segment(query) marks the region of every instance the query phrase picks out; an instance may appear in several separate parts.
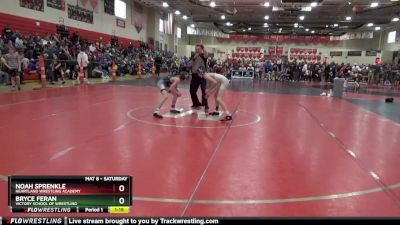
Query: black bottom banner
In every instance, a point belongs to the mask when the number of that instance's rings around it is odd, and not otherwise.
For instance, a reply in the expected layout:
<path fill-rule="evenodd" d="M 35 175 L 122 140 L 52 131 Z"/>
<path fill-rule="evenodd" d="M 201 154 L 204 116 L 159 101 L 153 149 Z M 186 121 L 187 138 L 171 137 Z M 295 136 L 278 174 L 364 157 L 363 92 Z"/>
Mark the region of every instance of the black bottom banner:
<path fill-rule="evenodd" d="M 94 218 L 74 217 L 0 217 L 0 225 L 14 224 L 23 225 L 34 225 L 38 224 L 49 225 L 83 225 L 81 224 L 90 225 L 160 225 L 183 224 L 213 225 L 216 224 L 229 224 L 237 222 L 247 224 L 258 224 L 262 225 L 274 223 L 288 222 L 303 223 L 308 225 L 313 224 L 318 225 L 322 223 L 335 224 L 341 224 L 344 222 L 350 222 L 353 224 L 364 224 L 367 222 L 375 222 L 381 224 L 382 222 L 396 224 L 400 223 L 400 218 L 331 218 L 296 218 L 292 217 L 284 218 L 199 218 L 186 218 L 156 217 L 151 218 L 149 217 L 142 218 L 126 217 Z"/>

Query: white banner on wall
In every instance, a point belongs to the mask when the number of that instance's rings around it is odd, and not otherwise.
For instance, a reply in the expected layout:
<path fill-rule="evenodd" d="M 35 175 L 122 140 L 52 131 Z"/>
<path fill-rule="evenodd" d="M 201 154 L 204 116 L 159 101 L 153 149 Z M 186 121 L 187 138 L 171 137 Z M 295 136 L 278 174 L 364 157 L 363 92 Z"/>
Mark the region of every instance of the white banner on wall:
<path fill-rule="evenodd" d="M 335 37 L 334 38 L 332 35 L 331 40 L 342 40 L 340 41 L 347 40 L 365 39 L 373 39 L 373 32 L 371 31 L 366 31 L 362 32 L 349 32 L 343 35 Z"/>
<path fill-rule="evenodd" d="M 223 38 L 229 38 L 229 34 L 225 34 L 218 30 L 203 28 L 195 28 L 188 26 L 187 29 L 187 34 L 190 35 L 198 35 L 207 36 Z"/>

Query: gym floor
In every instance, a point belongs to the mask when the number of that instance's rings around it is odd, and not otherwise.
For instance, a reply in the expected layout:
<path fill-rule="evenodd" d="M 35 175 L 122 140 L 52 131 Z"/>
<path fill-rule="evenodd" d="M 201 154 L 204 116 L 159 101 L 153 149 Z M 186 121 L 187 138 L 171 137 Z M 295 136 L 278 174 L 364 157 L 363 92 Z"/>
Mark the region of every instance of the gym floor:
<path fill-rule="evenodd" d="M 0 94 L 0 194 L 0 214 L 4 216 L 11 215 L 7 203 L 7 175 L 132 175 L 134 200 L 130 215 L 139 216 L 400 216 L 400 116 L 399 89 L 385 89 L 361 90 L 357 93 L 347 92 L 344 99 L 321 97 L 320 92 L 329 90 L 330 86 L 300 83 L 287 83 L 252 80 L 234 80 L 224 98 L 234 117 L 233 122 L 219 122 L 218 118 L 200 117 L 190 109 L 191 102 L 187 88 L 188 82 L 181 87 L 184 96 L 178 101 L 178 107 L 185 110 L 185 116 L 175 118 L 153 119 L 152 113 L 161 97 L 153 79 L 131 80 L 125 79 L 112 84 L 96 84 L 45 89 Z M 395 97 L 395 102 L 390 104 L 383 102 L 387 96 Z M 169 102 L 163 110 L 168 111 Z"/>

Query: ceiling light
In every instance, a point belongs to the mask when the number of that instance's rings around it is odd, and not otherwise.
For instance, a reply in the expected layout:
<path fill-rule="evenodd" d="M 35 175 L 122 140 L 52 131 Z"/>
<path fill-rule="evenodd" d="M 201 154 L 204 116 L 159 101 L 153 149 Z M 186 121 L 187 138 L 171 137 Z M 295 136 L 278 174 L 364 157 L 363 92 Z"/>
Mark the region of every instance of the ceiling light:
<path fill-rule="evenodd" d="M 298 27 L 298 23 L 294 23 L 294 27 L 297 28 Z"/>
<path fill-rule="evenodd" d="M 215 7 L 216 5 L 215 1 L 211 1 L 210 3 L 210 7 Z"/>
<path fill-rule="evenodd" d="M 353 19 L 349 16 L 347 16 L 346 19 L 347 21 L 351 21 L 349 20 Z"/>
<path fill-rule="evenodd" d="M 301 11 L 312 11 L 312 7 L 303 7 L 302 6 Z"/>
<path fill-rule="evenodd" d="M 263 27 L 264 25 L 264 27 L 268 27 L 268 23 L 264 23 Z"/>
<path fill-rule="evenodd" d="M 368 23 L 367 26 L 369 27 L 371 27 L 375 24 L 371 23 Z"/>
<path fill-rule="evenodd" d="M 391 20 L 394 22 L 398 22 L 400 20 L 398 19 L 400 18 L 396 17 Z"/>
<path fill-rule="evenodd" d="M 307 32 L 310 30 L 307 28 L 304 30 Z"/>
<path fill-rule="evenodd" d="M 225 18 L 225 15 L 221 15 L 221 19 L 224 20 L 225 20 L 226 16 Z"/>
<path fill-rule="evenodd" d="M 164 8 L 168 7 L 169 6 L 167 2 L 163 2 L 162 5 Z"/>
<path fill-rule="evenodd" d="M 267 14 L 264 18 L 265 20 L 269 20 L 269 16 Z"/>
<path fill-rule="evenodd" d="M 182 17 L 185 21 L 188 17 L 186 15 L 183 15 Z"/>
<path fill-rule="evenodd" d="M 193 24 L 191 24 L 191 27 L 194 28 L 196 26 Z"/>
<path fill-rule="evenodd" d="M 300 16 L 299 18 L 300 20 L 304 20 L 305 18 L 305 16 Z"/>
<path fill-rule="evenodd" d="M 349 1 L 348 4 L 349 5 L 353 4 Z"/>
<path fill-rule="evenodd" d="M 250 27 L 248 29 L 250 32 L 252 28 Z"/>
<path fill-rule="evenodd" d="M 338 27 L 338 24 L 334 24 L 334 27 Z"/>
<path fill-rule="evenodd" d="M 268 2 L 266 2 L 263 4 L 265 7 L 269 7 L 270 5 L 270 3 Z"/>
<path fill-rule="evenodd" d="M 176 10 L 175 13 L 176 15 L 180 15 L 182 13 L 178 10 Z"/>
<path fill-rule="evenodd" d="M 283 11 L 284 9 L 279 7 L 273 6 L 272 11 Z"/>
<path fill-rule="evenodd" d="M 330 26 L 328 25 L 324 26 L 327 28 Z"/>
<path fill-rule="evenodd" d="M 319 4 L 316 2 L 312 2 L 311 5 L 311 7 L 315 7 Z"/>
<path fill-rule="evenodd" d="M 313 34 L 316 32 L 314 30 L 310 32 Z"/>
<path fill-rule="evenodd" d="M 372 2 L 370 6 L 370 7 L 374 8 L 379 6 L 379 3 L 377 2 Z"/>
<path fill-rule="evenodd" d="M 381 30 L 381 27 L 377 26 L 379 27 L 375 27 L 376 32 L 377 31 Z"/>

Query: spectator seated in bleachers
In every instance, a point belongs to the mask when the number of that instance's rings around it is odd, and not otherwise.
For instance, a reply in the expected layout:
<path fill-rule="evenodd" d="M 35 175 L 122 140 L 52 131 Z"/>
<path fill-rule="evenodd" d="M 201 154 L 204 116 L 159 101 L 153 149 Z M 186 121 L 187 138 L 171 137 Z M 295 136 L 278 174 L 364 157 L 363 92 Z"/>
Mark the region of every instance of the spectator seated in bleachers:
<path fill-rule="evenodd" d="M 249 64 L 249 66 L 247 68 L 248 71 L 254 71 L 254 68 L 252 64 Z"/>
<path fill-rule="evenodd" d="M 177 71 L 182 70 L 181 65 L 185 68 L 185 63 L 181 58 L 175 57 L 172 52 L 160 51 L 148 48 L 147 44 L 141 42 L 140 47 L 135 47 L 131 44 L 125 48 L 121 44 L 108 42 L 103 42 L 101 38 L 92 43 L 81 37 L 75 32 L 69 37 L 62 37 L 58 34 L 52 34 L 46 33 L 45 37 L 41 37 L 37 34 L 33 35 L 29 34 L 25 36 L 21 35 L 18 31 L 14 32 L 11 27 L 7 26 L 3 30 L 3 34 L 0 38 L 0 50 L 8 51 L 9 46 L 17 46 L 24 54 L 27 60 L 24 59 L 25 73 L 31 73 L 35 72 L 40 73 L 40 68 L 36 69 L 39 57 L 43 54 L 43 46 L 48 46 L 48 53 L 55 54 L 58 61 L 62 62 L 60 67 L 63 73 L 67 74 L 70 79 L 75 79 L 79 71 L 79 65 L 76 61 L 79 47 L 84 47 L 90 61 L 88 68 L 90 68 L 91 63 L 99 63 L 97 68 L 105 74 L 110 74 L 113 61 L 118 65 L 118 73 L 122 75 L 136 73 L 139 63 L 142 63 L 143 73 L 150 73 L 152 68 L 155 56 L 159 55 L 159 61 L 164 67 L 166 66 L 169 71 L 175 62 L 179 65 Z M 159 65 L 161 73 L 161 65 Z"/>
<path fill-rule="evenodd" d="M 243 65 L 242 64 L 239 68 L 239 71 L 246 71 L 246 67 Z"/>

